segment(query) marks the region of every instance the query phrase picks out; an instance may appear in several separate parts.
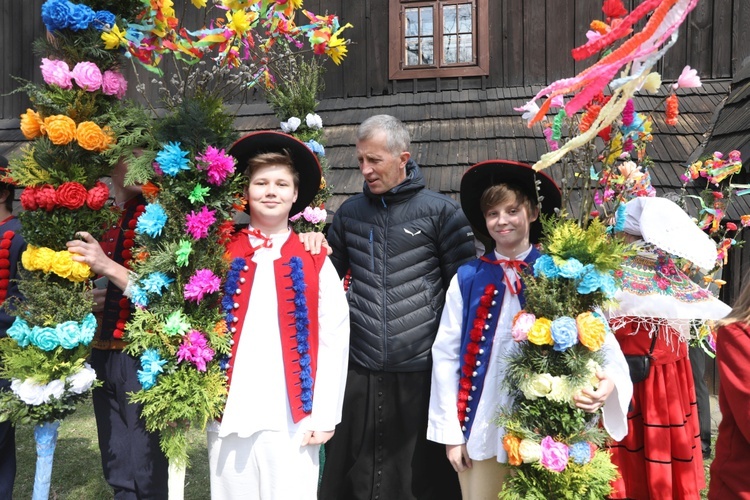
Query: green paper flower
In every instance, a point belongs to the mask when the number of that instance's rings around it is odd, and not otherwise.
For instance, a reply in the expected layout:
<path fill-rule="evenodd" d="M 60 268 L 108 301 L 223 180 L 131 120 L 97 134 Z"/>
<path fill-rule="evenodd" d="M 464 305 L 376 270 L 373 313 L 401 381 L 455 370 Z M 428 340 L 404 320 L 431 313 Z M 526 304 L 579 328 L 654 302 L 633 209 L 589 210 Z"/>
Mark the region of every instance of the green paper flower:
<path fill-rule="evenodd" d="M 204 197 L 209 193 L 210 189 L 209 187 L 203 187 L 199 182 L 193 189 L 191 193 L 190 193 L 188 197 L 191 203 L 204 203 Z"/>
<path fill-rule="evenodd" d="M 192 251 L 192 245 L 190 241 L 186 240 L 180 240 L 178 249 L 175 253 L 176 257 L 176 261 L 177 265 L 181 267 L 185 267 L 188 263 L 190 255 Z"/>
<path fill-rule="evenodd" d="M 164 332 L 170 335 L 183 335 L 190 329 L 190 325 L 185 320 L 185 316 L 183 316 L 182 311 L 178 310 L 169 315 L 164 326 Z"/>

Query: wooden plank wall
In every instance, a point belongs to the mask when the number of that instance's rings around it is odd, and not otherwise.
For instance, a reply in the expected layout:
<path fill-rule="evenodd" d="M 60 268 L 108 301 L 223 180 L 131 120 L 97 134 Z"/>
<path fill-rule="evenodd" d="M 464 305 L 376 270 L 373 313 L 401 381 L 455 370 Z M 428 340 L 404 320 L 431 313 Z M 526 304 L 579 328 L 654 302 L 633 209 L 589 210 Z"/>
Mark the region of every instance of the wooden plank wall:
<path fill-rule="evenodd" d="M 491 0 L 489 4 L 490 40 L 490 73 L 486 77 L 392 81 L 388 80 L 388 0 L 306 0 L 303 7 L 317 13 L 337 13 L 343 22 L 350 22 L 355 26 L 344 33 L 353 41 L 348 57 L 341 67 L 327 62 L 326 89 L 322 97 L 374 96 L 405 92 L 498 88 L 545 84 L 575 74 L 591 61 L 573 62 L 569 50 L 583 42 L 591 19 L 601 18 L 601 0 L 578 0 L 571 2 L 556 0 Z M 701 0 L 680 31 L 680 39 L 658 66 L 665 79 L 676 79 L 685 64 L 696 67 L 704 79 L 732 78 L 744 59 L 750 56 L 750 4 L 747 0 Z M 39 14 L 43 0 L 0 0 L 0 119 L 17 118 L 29 104 L 24 94 L 5 95 L 18 86 L 11 76 L 40 81 L 39 62 L 30 49 L 32 41 L 45 33 Z M 158 101 L 155 87 L 149 83 L 154 76 L 141 69 L 137 72 L 148 87 L 147 94 L 151 100 Z M 132 70 L 126 69 L 132 83 L 128 96 L 137 98 Z M 194 9 L 187 9 L 194 15 L 185 22 L 189 26 L 198 26 Z M 640 0 L 625 0 L 626 6 L 633 8 Z"/>

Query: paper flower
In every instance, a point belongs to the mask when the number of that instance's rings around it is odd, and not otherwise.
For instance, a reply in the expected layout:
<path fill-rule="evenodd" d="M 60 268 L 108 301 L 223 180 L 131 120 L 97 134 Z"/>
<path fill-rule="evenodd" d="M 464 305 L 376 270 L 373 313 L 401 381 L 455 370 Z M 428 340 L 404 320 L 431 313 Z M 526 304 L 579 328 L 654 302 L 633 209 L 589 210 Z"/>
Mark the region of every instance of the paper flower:
<path fill-rule="evenodd" d="M 109 190 L 106 184 L 98 180 L 95 185 L 87 192 L 86 205 L 93 210 L 99 210 L 103 208 L 109 198 Z"/>
<path fill-rule="evenodd" d="M 188 334 L 178 349 L 177 354 L 178 362 L 188 361 L 194 365 L 198 371 L 206 372 L 206 363 L 212 360 L 214 355 L 214 350 L 209 347 L 206 337 L 200 331 L 192 330 Z"/>
<path fill-rule="evenodd" d="M 51 60 L 47 58 L 43 58 L 42 63 L 40 67 L 44 81 L 49 85 L 54 85 L 64 89 L 71 89 L 72 87 L 71 75 L 69 67 L 65 61 L 59 60 Z"/>
<path fill-rule="evenodd" d="M 148 306 L 149 302 L 148 295 L 146 291 L 142 286 L 138 285 L 132 285 L 129 290 L 129 298 L 134 305 L 138 307 L 144 308 Z"/>
<path fill-rule="evenodd" d="M 580 441 L 575 443 L 570 447 L 569 452 L 570 457 L 576 464 L 583 465 L 587 463 L 591 460 L 592 450 L 590 444 L 586 441 Z"/>
<path fill-rule="evenodd" d="M 526 399 L 533 400 L 545 397 L 552 391 L 553 377 L 550 373 L 543 373 L 541 374 L 535 374 L 528 380 L 521 384 L 520 388 Z"/>
<path fill-rule="evenodd" d="M 182 335 L 190 329 L 190 325 L 186 322 L 186 318 L 181 311 L 178 310 L 169 315 L 163 327 L 165 333 L 171 336 L 178 335 Z"/>
<path fill-rule="evenodd" d="M 307 206 L 303 211 L 298 213 L 291 217 L 290 216 L 290 221 L 295 222 L 301 218 L 303 218 L 307 221 L 311 223 L 316 224 L 326 220 L 327 214 L 327 210 L 317 207 L 311 207 Z"/>
<path fill-rule="evenodd" d="M 74 31 L 79 31 L 87 29 L 89 26 L 95 19 L 95 12 L 89 6 L 82 4 L 71 4 L 70 17 L 68 23 L 68 28 Z"/>
<path fill-rule="evenodd" d="M 83 394 L 91 388 L 96 379 L 96 373 L 88 363 L 84 363 L 84 366 L 77 372 L 71 375 L 66 378 L 66 383 L 68 386 L 69 391 L 75 394 Z"/>
<path fill-rule="evenodd" d="M 295 132 L 301 124 L 301 120 L 296 117 L 290 117 L 287 121 L 279 123 L 282 131 L 288 134 Z"/>
<path fill-rule="evenodd" d="M 27 405 L 37 406 L 44 403 L 44 385 L 36 383 L 33 379 L 27 379 L 23 381 L 16 379 L 12 379 L 10 387 L 13 393 Z"/>
<path fill-rule="evenodd" d="M 581 294 L 589 294 L 598 290 L 601 285 L 601 274 L 597 271 L 593 265 L 589 264 L 584 266 L 580 276 L 580 280 L 577 285 L 576 291 Z M 623 207 L 625 204 L 621 204 Z"/>
<path fill-rule="evenodd" d="M 555 263 L 553 258 L 548 255 L 541 255 L 534 263 L 533 268 L 535 276 L 544 276 L 548 278 L 555 278 L 559 275 L 560 271 L 558 267 Z"/>
<path fill-rule="evenodd" d="M 522 439 L 519 445 L 519 452 L 522 459 L 524 463 L 533 463 L 538 462 L 541 458 L 541 445 L 537 442 L 530 439 Z"/>
<path fill-rule="evenodd" d="M 578 343 L 578 334 L 576 320 L 570 317 L 564 316 L 551 321 L 551 336 L 554 343 L 553 349 L 557 351 L 564 351 L 569 348 Z"/>
<path fill-rule="evenodd" d="M 675 82 L 672 86 L 673 89 L 684 88 L 694 88 L 701 87 L 702 83 L 696 69 L 692 69 L 689 65 L 684 67 L 676 83 Z"/>
<path fill-rule="evenodd" d="M 188 198 L 191 203 L 198 203 L 196 202 L 205 203 L 205 196 L 210 192 L 210 188 L 202 186 L 199 182 L 195 186 L 188 196 Z"/>
<path fill-rule="evenodd" d="M 167 289 L 170 284 L 174 282 L 174 279 L 161 272 L 153 272 L 139 282 L 141 286 L 146 292 L 157 294 L 161 296 L 164 289 Z"/>
<path fill-rule="evenodd" d="M 21 116 L 20 128 L 25 138 L 31 140 L 41 135 L 42 135 L 41 128 L 43 121 L 37 112 L 31 109 L 27 109 Z"/>
<path fill-rule="evenodd" d="M 528 341 L 536 345 L 553 345 L 553 341 L 551 335 L 551 320 L 544 318 L 537 318 L 528 333 Z"/>
<path fill-rule="evenodd" d="M 321 156 L 325 156 L 325 150 L 323 146 L 315 140 L 311 139 L 305 143 L 311 151 L 313 151 L 316 155 Z"/>
<path fill-rule="evenodd" d="M 157 349 L 147 349 L 140 358 L 142 369 L 137 371 L 137 377 L 143 388 L 147 390 L 151 388 L 156 384 L 156 380 L 159 374 L 163 372 L 163 366 L 168 362 L 161 358 Z"/>
<path fill-rule="evenodd" d="M 523 461 L 521 457 L 519 448 L 521 441 L 518 437 L 506 433 L 503 439 L 503 447 L 506 452 L 508 456 L 508 463 L 513 466 L 517 466 L 522 465 Z"/>
<path fill-rule="evenodd" d="M 164 209 L 157 203 L 151 203 L 146 206 L 144 213 L 137 220 L 135 231 L 139 234 L 145 234 L 153 238 L 160 236 L 163 228 L 167 221 L 167 215 Z"/>
<path fill-rule="evenodd" d="M 219 186 L 225 181 L 227 177 L 235 172 L 235 164 L 236 160 L 230 155 L 226 154 L 224 149 L 220 150 L 210 145 L 203 154 L 196 156 L 197 168 L 206 171 L 209 184 Z"/>
<path fill-rule="evenodd" d="M 533 119 L 540 109 L 534 100 L 528 102 L 522 106 L 514 109 L 515 111 L 524 112 L 522 115 L 522 119 L 528 122 Z"/>
<path fill-rule="evenodd" d="M 199 212 L 191 211 L 191 213 L 185 215 L 186 221 L 185 226 L 186 232 L 192 236 L 196 240 L 204 238 L 208 235 L 208 231 L 211 225 L 216 221 L 216 210 L 210 210 L 204 205 Z"/>
<path fill-rule="evenodd" d="M 588 348 L 593 351 L 597 351 L 603 346 L 606 335 L 606 327 L 602 320 L 591 312 L 583 312 L 577 316 L 576 321 L 578 328 L 579 341 Z"/>
<path fill-rule="evenodd" d="M 322 118 L 317 114 L 313 113 L 308 113 L 305 118 L 307 126 L 312 129 L 321 129 L 323 126 L 322 122 Z"/>
<path fill-rule="evenodd" d="M 112 95 L 121 100 L 125 95 L 128 86 L 127 79 L 120 73 L 116 71 L 108 70 L 103 73 L 101 86 L 102 92 L 106 95 Z"/>
<path fill-rule="evenodd" d="M 7 335 L 14 340 L 15 340 L 19 347 L 27 347 L 30 343 L 29 335 L 30 333 L 30 329 L 26 321 L 19 317 L 16 317 L 12 325 L 7 330 Z"/>
<path fill-rule="evenodd" d="M 47 136 L 54 145 L 66 145 L 75 139 L 76 129 L 76 124 L 74 120 L 67 116 L 63 115 L 52 115 L 54 116 L 49 116 L 44 119 L 44 130 Z"/>
<path fill-rule="evenodd" d="M 107 149 L 112 144 L 113 140 L 110 134 L 111 130 L 107 127 L 103 129 L 99 127 L 96 123 L 89 121 L 84 121 L 79 124 L 76 131 L 76 137 L 80 146 L 85 149 L 90 151 L 101 152 Z"/>
<path fill-rule="evenodd" d="M 41 16 L 48 32 L 52 32 L 67 28 L 72 9 L 72 4 L 66 0 L 49 0 L 42 5 Z"/>
<path fill-rule="evenodd" d="M 220 289 L 221 279 L 217 276 L 209 269 L 199 269 L 190 278 L 184 289 L 184 297 L 186 300 L 193 301 L 197 303 L 201 302 L 206 294 L 210 294 L 216 292 Z"/>
<path fill-rule="evenodd" d="M 115 24 L 115 15 L 107 10 L 100 10 L 95 13 L 95 16 L 92 24 L 96 27 L 95 28 L 101 31 L 106 30 L 112 28 Z"/>
<path fill-rule="evenodd" d="M 513 320 L 511 331 L 511 335 L 516 342 L 521 342 L 528 339 L 528 333 L 536 320 L 535 316 L 522 310 L 516 314 Z"/>
<path fill-rule="evenodd" d="M 156 156 L 155 160 L 162 172 L 166 175 L 173 177 L 177 175 L 181 171 L 190 169 L 189 160 L 187 157 L 190 152 L 180 149 L 180 142 L 168 142 Z"/>
<path fill-rule="evenodd" d="M 563 443 L 554 441 L 552 437 L 546 436 L 541 443 L 542 456 L 540 461 L 543 466 L 550 470 L 561 472 L 566 468 L 569 456 L 568 447 Z"/>
<path fill-rule="evenodd" d="M 559 266 L 559 276 L 564 278 L 573 279 L 578 278 L 585 268 L 581 262 L 574 258 L 570 258 Z"/>
<path fill-rule="evenodd" d="M 77 85 L 83 89 L 89 91 L 94 91 L 100 89 L 102 84 L 102 74 L 96 63 L 85 61 L 77 63 L 71 72 L 70 75 Z"/>
<path fill-rule="evenodd" d="M 178 266 L 183 267 L 187 265 L 189 261 L 189 257 L 192 251 L 192 243 L 187 240 L 180 240 L 177 251 L 175 252 L 176 262 Z"/>

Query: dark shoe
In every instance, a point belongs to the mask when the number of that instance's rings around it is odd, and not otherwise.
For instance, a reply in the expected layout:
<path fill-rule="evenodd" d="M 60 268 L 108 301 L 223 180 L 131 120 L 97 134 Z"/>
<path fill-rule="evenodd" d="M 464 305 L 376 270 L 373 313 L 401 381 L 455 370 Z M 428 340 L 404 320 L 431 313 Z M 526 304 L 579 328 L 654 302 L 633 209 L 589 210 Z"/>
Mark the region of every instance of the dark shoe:
<path fill-rule="evenodd" d="M 704 449 L 702 452 L 703 461 L 708 459 L 711 458 L 711 450 L 709 449 Z"/>

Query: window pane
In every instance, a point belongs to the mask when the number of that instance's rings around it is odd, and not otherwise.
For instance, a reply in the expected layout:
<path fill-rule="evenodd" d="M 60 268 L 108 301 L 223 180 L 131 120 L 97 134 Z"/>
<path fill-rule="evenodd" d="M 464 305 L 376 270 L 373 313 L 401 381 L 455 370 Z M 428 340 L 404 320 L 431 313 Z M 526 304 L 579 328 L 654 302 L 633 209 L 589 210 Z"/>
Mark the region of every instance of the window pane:
<path fill-rule="evenodd" d="M 443 6 L 443 34 L 456 34 L 456 5 Z"/>
<path fill-rule="evenodd" d="M 443 36 L 443 56 L 445 64 L 453 64 L 457 62 L 457 38 L 454 34 L 450 36 Z"/>
<path fill-rule="evenodd" d="M 420 34 L 423 36 L 433 36 L 433 7 L 420 7 Z"/>
<path fill-rule="evenodd" d="M 405 36 L 414 36 L 418 35 L 418 8 L 409 8 L 405 10 Z"/>
<path fill-rule="evenodd" d="M 418 45 L 419 39 L 417 38 L 406 38 L 406 66 L 415 66 L 419 64 L 419 49 Z"/>
<path fill-rule="evenodd" d="M 474 59 L 473 54 L 472 39 L 472 35 L 459 35 L 459 41 L 458 62 L 463 63 L 471 63 Z"/>
<path fill-rule="evenodd" d="M 471 4 L 463 4 L 458 6 L 458 33 L 472 33 L 472 13 Z"/>
<path fill-rule="evenodd" d="M 433 65 L 433 37 L 427 38 L 421 38 L 421 64 L 428 65 Z"/>

